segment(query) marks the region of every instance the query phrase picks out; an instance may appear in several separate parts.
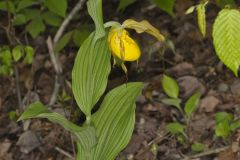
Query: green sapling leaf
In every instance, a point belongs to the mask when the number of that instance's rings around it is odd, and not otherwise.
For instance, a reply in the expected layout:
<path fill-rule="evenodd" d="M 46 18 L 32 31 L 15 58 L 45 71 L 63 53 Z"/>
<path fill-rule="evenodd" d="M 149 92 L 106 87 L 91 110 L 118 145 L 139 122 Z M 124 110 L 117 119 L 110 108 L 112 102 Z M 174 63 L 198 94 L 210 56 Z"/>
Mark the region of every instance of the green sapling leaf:
<path fill-rule="evenodd" d="M 236 131 L 236 129 L 240 128 L 240 120 L 238 120 L 233 122 L 232 122 L 230 126 L 230 128 L 232 132 Z"/>
<path fill-rule="evenodd" d="M 197 93 L 193 94 L 188 100 L 185 105 L 184 110 L 187 116 L 190 117 L 191 117 L 192 114 L 195 110 L 196 112 L 197 106 L 198 106 L 201 95 L 198 91 Z"/>
<path fill-rule="evenodd" d="M 215 131 L 215 133 L 217 137 L 221 137 L 225 139 L 229 136 L 230 132 L 231 132 L 229 122 L 226 120 L 225 120 L 221 121 L 221 122 L 217 124 Z"/>
<path fill-rule="evenodd" d="M 181 100 L 182 99 L 174 98 L 164 98 L 166 99 L 162 99 L 161 102 L 167 105 L 173 106 L 177 108 L 178 110 L 182 110 L 180 106 Z"/>
<path fill-rule="evenodd" d="M 225 112 L 219 112 L 215 114 L 215 118 L 216 124 L 221 123 L 223 121 L 228 121 L 230 123 L 233 119 L 233 115 L 229 113 Z"/>
<path fill-rule="evenodd" d="M 179 92 L 179 87 L 176 81 L 172 78 L 166 75 L 163 75 L 162 84 L 163 89 L 164 91 L 169 97 L 174 98 L 178 98 Z"/>
<path fill-rule="evenodd" d="M 198 25 L 200 30 L 204 38 L 206 34 L 206 13 L 205 8 L 208 2 L 208 1 L 205 2 L 201 2 L 198 6 L 197 4 L 197 9 Z"/>
<path fill-rule="evenodd" d="M 204 151 L 204 144 L 196 142 L 197 143 L 192 144 L 191 146 L 191 150 L 195 152 L 200 152 Z"/>
<path fill-rule="evenodd" d="M 168 123 L 166 126 L 166 131 L 171 133 L 172 134 L 181 134 L 185 135 L 184 128 L 185 130 L 185 126 L 177 122 L 172 122 L 174 123 Z"/>

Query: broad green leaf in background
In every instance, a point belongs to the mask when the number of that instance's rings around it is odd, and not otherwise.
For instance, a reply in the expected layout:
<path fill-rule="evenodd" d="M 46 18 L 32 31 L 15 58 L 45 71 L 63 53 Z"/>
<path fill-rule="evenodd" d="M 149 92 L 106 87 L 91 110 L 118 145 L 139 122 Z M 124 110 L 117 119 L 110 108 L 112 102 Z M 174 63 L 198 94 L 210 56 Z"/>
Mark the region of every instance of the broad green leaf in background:
<path fill-rule="evenodd" d="M 68 5 L 67 0 L 44 0 L 44 4 L 47 6 L 50 11 L 59 15 L 60 16 L 65 17 L 66 15 L 67 7 Z"/>
<path fill-rule="evenodd" d="M 12 57 L 11 53 L 9 49 L 7 49 L 0 52 L 1 64 L 2 62 L 1 66 L 3 64 L 9 66 L 11 66 L 12 61 Z"/>
<path fill-rule="evenodd" d="M 236 4 L 235 5 L 235 0 L 216 0 L 217 4 L 221 7 L 223 8 L 227 5 L 233 6 L 233 8 Z"/>
<path fill-rule="evenodd" d="M 221 61 L 229 68 L 233 71 L 236 76 L 238 76 L 238 70 L 240 63 L 240 13 L 238 10 L 234 9 L 225 9 L 221 10 L 216 19 L 213 26 L 213 33 L 212 33 L 214 45 L 217 54 Z"/>
<path fill-rule="evenodd" d="M 173 122 L 175 123 L 168 123 L 165 128 L 166 128 L 166 131 L 171 133 L 172 134 L 180 134 L 185 135 L 184 128 L 185 130 L 185 126 L 177 122 Z"/>
<path fill-rule="evenodd" d="M 73 31 L 68 31 L 70 32 L 65 33 L 55 45 L 54 48 L 55 53 L 59 53 L 70 41 L 73 35 Z"/>
<path fill-rule="evenodd" d="M 26 17 L 26 21 L 32 20 L 35 19 L 39 19 L 41 13 L 39 9 L 25 9 L 22 11 L 25 17 Z"/>
<path fill-rule="evenodd" d="M 175 0 L 152 0 L 152 2 L 158 6 L 158 7 L 172 16 L 174 16 L 174 12 L 173 11 L 175 3 Z"/>
<path fill-rule="evenodd" d="M 24 48 L 25 52 L 24 62 L 28 64 L 32 64 L 34 53 L 34 49 L 32 47 L 28 46 L 27 46 Z"/>
<path fill-rule="evenodd" d="M 80 48 L 77 54 L 74 65 L 72 73 L 72 86 L 74 95 L 77 103 L 80 108 L 85 115 L 90 116 L 91 114 L 91 110 L 96 103 L 102 95 L 106 88 L 109 73 L 111 68 L 110 59 L 111 55 L 108 48 L 107 40 L 107 36 L 97 40 L 94 40 L 94 33 L 92 33 L 84 42 Z"/>
<path fill-rule="evenodd" d="M 176 81 L 172 78 L 166 75 L 163 75 L 162 83 L 162 87 L 164 91 L 169 97 L 174 98 L 178 98 L 179 92 L 179 87 Z"/>
<path fill-rule="evenodd" d="M 61 22 L 62 22 L 62 18 L 55 14 L 51 12 L 44 12 L 41 16 L 46 23 L 52 26 L 56 26 L 54 27 L 60 26 Z"/>
<path fill-rule="evenodd" d="M 16 14 L 14 17 L 13 21 L 13 25 L 21 25 L 26 23 L 27 21 L 26 16 L 23 14 Z"/>
<path fill-rule="evenodd" d="M 21 45 L 17 45 L 19 46 L 14 47 L 12 51 L 13 60 L 16 62 L 22 57 L 23 53 L 23 47 Z"/>
<path fill-rule="evenodd" d="M 208 2 L 207 0 L 206 2 L 202 2 L 198 5 L 197 6 L 197 11 L 198 23 L 199 29 L 203 36 L 204 38 L 206 34 L 206 13 L 205 8 Z"/>
<path fill-rule="evenodd" d="M 27 109 L 20 117 L 18 120 L 24 120 L 34 118 L 46 118 L 51 121 L 51 122 L 60 124 L 63 127 L 67 130 L 72 132 L 76 137 L 78 141 L 79 142 L 80 142 L 82 147 L 86 150 L 90 150 L 94 145 L 96 145 L 97 140 L 96 139 L 95 129 L 92 127 L 80 127 L 73 123 L 67 120 L 66 118 L 59 114 L 54 112 L 49 111 L 43 104 L 39 102 L 34 102 L 36 103 L 32 103 Z"/>
<path fill-rule="evenodd" d="M 0 10 L 7 11 L 9 11 L 11 13 L 15 13 L 15 7 L 12 1 L 1 1 L 0 4 Z"/>
<path fill-rule="evenodd" d="M 37 2 L 34 0 L 20 0 L 17 6 L 17 10 L 15 11 L 19 12 L 21 10 L 31 6 Z"/>
<path fill-rule="evenodd" d="M 94 127 L 95 125 L 98 141 L 96 146 L 91 152 L 92 160 L 114 160 L 119 153 L 128 143 L 132 135 L 134 127 L 135 121 L 135 101 L 141 90 L 143 86 L 143 83 L 137 82 L 130 83 L 124 84 L 114 89 L 107 94 L 102 103 L 99 110 L 92 116 L 92 120 Z M 88 160 L 87 158 L 81 157 L 84 155 L 79 154 L 78 160 Z M 79 153 L 84 153 L 80 148 Z"/>
<path fill-rule="evenodd" d="M 38 18 L 34 19 L 28 24 L 26 28 L 29 33 L 30 33 L 33 38 L 36 38 L 39 34 L 45 30 L 45 26 L 41 18 Z"/>
<path fill-rule="evenodd" d="M 102 0 L 88 0 L 87 4 L 88 12 L 91 17 L 93 20 L 95 24 L 96 31 L 95 36 L 95 40 L 96 40 L 103 37 L 105 35 L 105 31 L 103 21 L 102 4 Z"/>
<path fill-rule="evenodd" d="M 166 99 L 162 99 L 161 102 L 165 103 L 164 104 L 173 106 L 180 110 L 182 110 L 180 106 L 181 100 L 182 99 L 174 98 L 164 98 Z"/>
<path fill-rule="evenodd" d="M 197 93 L 193 94 L 188 100 L 185 105 L 184 110 L 187 116 L 190 117 L 191 117 L 192 113 L 196 111 L 197 107 L 198 106 L 201 95 L 198 91 Z"/>
<path fill-rule="evenodd" d="M 120 11 L 124 11 L 126 7 L 127 7 L 135 2 L 137 0 L 120 0 L 119 2 L 118 9 L 116 10 Z"/>
<path fill-rule="evenodd" d="M 219 112 L 215 114 L 215 120 L 217 124 L 222 122 L 223 121 L 228 121 L 230 123 L 233 119 L 233 115 L 229 113 L 225 112 Z"/>
<path fill-rule="evenodd" d="M 191 147 L 192 151 L 196 152 L 200 152 L 204 151 L 204 144 L 196 142 L 197 143 L 192 144 Z"/>
<path fill-rule="evenodd" d="M 0 65 L 0 75 L 12 75 L 13 74 L 13 70 L 11 66 L 5 65 Z"/>

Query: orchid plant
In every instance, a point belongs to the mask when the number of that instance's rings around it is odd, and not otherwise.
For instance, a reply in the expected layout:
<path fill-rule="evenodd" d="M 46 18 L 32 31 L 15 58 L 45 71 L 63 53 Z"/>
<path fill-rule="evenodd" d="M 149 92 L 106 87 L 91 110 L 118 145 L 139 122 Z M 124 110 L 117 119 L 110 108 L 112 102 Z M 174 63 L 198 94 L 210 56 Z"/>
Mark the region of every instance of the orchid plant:
<path fill-rule="evenodd" d="M 125 21 L 122 25 L 117 22 L 108 22 L 104 25 L 102 17 L 102 0 L 88 0 L 87 5 L 89 13 L 95 23 L 96 29 L 82 44 L 77 54 L 72 73 L 72 88 L 75 99 L 79 108 L 84 114 L 86 118 L 85 122 L 80 125 L 74 123 L 68 120 L 63 116 L 50 110 L 40 102 L 36 102 L 30 105 L 26 111 L 21 116 L 18 120 L 23 120 L 31 118 L 46 118 L 55 123 L 59 124 L 74 134 L 77 145 L 78 153 L 76 158 L 79 160 L 112 160 L 116 158 L 119 153 L 128 143 L 133 132 L 135 121 L 135 101 L 143 86 L 143 82 L 136 82 L 126 83 L 108 92 L 98 109 L 94 114 L 92 110 L 102 96 L 106 89 L 108 78 L 111 68 L 111 53 L 113 56 L 116 63 L 121 65 L 125 72 L 128 72 L 124 64 L 125 61 L 135 61 L 139 59 L 141 52 L 138 44 L 130 36 L 126 29 L 134 29 L 139 33 L 146 32 L 154 36 L 159 40 L 163 42 L 165 39 L 163 35 L 154 27 L 146 21 L 137 22 L 131 19 Z M 108 27 L 112 27 L 109 32 Z"/>

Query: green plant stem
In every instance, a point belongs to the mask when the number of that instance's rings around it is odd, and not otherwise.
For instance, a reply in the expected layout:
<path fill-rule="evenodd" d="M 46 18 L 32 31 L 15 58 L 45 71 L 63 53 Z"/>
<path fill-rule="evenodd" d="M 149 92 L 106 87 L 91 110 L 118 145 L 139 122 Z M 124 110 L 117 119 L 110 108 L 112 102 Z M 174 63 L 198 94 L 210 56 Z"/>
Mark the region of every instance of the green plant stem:
<path fill-rule="evenodd" d="M 187 141 L 189 140 L 187 139 L 189 139 L 187 134 L 184 132 L 182 132 L 183 137 L 184 136 Z"/>
<path fill-rule="evenodd" d="M 21 94 L 19 80 L 19 74 L 18 69 L 16 65 L 17 64 L 13 64 L 15 79 L 16 89 L 18 101 L 19 107 L 20 112 L 23 112 L 23 105 L 21 97 Z"/>
<path fill-rule="evenodd" d="M 89 127 L 91 123 L 91 115 L 87 115 L 89 116 L 86 116 L 86 123 Z"/>
<path fill-rule="evenodd" d="M 186 131 L 187 139 L 186 139 L 188 144 L 190 144 L 190 133 L 189 135 L 190 129 L 189 129 L 191 121 L 190 117 L 186 117 L 185 115 L 184 119 L 185 117 L 186 125 Z"/>

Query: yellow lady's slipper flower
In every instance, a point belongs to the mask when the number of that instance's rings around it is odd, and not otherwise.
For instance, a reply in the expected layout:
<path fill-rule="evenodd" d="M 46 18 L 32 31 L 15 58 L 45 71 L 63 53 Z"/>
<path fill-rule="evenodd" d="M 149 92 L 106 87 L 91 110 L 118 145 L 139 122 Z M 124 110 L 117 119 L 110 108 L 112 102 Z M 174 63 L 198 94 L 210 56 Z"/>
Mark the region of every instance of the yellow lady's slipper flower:
<path fill-rule="evenodd" d="M 119 29 L 112 29 L 109 34 L 108 39 L 109 47 L 113 55 L 114 56 L 123 61 L 134 61 L 138 60 L 141 54 L 140 48 L 139 47 L 137 43 L 130 37 L 129 38 L 129 34 L 126 30 L 122 28 L 117 28 Z"/>

